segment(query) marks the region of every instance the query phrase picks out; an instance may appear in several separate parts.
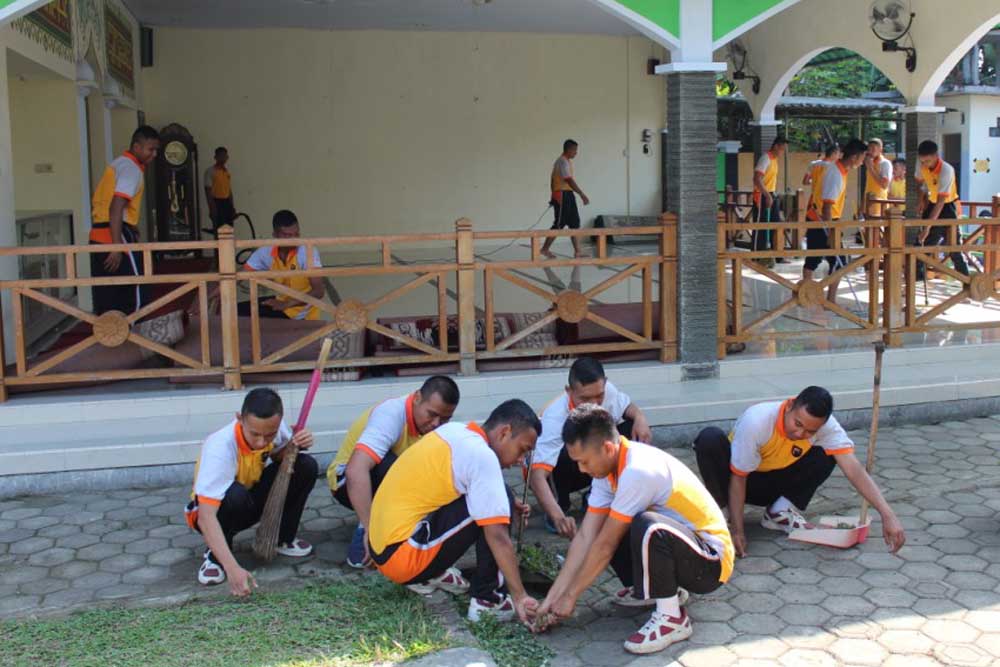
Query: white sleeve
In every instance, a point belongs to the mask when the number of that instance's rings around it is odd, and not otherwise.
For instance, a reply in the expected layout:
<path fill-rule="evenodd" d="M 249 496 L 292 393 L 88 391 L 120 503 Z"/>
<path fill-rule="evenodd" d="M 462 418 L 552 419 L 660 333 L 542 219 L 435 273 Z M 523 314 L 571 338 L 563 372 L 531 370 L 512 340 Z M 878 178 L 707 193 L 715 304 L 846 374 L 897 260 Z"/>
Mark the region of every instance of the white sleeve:
<path fill-rule="evenodd" d="M 744 477 L 757 469 L 761 462 L 761 458 L 759 449 L 770 437 L 773 425 L 766 417 L 771 413 L 760 406 L 751 406 L 737 421 L 733 430 L 731 446 L 731 459 L 730 468 L 733 473 Z"/>
<path fill-rule="evenodd" d="M 588 512 L 592 512 L 600 514 L 607 514 L 614 498 L 614 494 L 610 488 L 610 484 L 607 478 L 601 479 L 594 479 L 591 485 L 591 489 L 588 498 Z"/>
<path fill-rule="evenodd" d="M 213 165 L 205 171 L 203 182 L 203 188 L 210 188 L 213 186 L 215 169 Z"/>
<path fill-rule="evenodd" d="M 828 455 L 845 454 L 854 450 L 854 444 L 846 432 L 836 419 L 832 414 L 825 424 L 819 430 L 813 440 L 813 444 L 823 448 Z"/>
<path fill-rule="evenodd" d="M 406 424 L 405 403 L 397 400 L 382 402 L 372 409 L 365 427 L 357 441 L 356 448 L 362 446 L 369 450 L 376 457 L 377 463 L 381 461 L 399 439 Z"/>
<path fill-rule="evenodd" d="M 614 384 L 608 381 L 605 388 L 605 393 L 604 406 L 611 414 L 616 423 L 620 423 L 623 420 L 625 411 L 632 402 L 630 396 L 624 392 L 620 391 Z"/>
<path fill-rule="evenodd" d="M 822 199 L 824 203 L 829 202 L 835 203 L 839 199 L 844 187 L 844 180 L 839 168 L 836 164 L 832 164 L 824 170 L 822 190 Z"/>
<path fill-rule="evenodd" d="M 271 247 L 256 248 L 244 266 L 247 269 L 257 271 L 266 271 L 270 270 L 272 265 L 271 256 Z"/>
<path fill-rule="evenodd" d="M 564 444 L 562 438 L 562 431 L 565 421 L 564 411 L 559 407 L 560 401 L 564 401 L 565 397 L 560 397 L 542 413 L 541 419 L 542 425 L 542 432 L 537 441 L 532 458 L 532 469 L 541 468 L 551 472 L 557 463 L 559 456 Z"/>
<path fill-rule="evenodd" d="M 499 461 L 490 449 L 484 446 L 477 448 L 468 459 L 461 474 L 462 480 L 456 480 L 456 489 L 465 495 L 470 517 L 480 526 L 495 524 L 510 524 L 510 504 Z"/>
<path fill-rule="evenodd" d="M 322 267 L 321 259 L 318 251 L 314 246 L 311 259 L 307 254 L 307 250 L 306 246 L 299 246 L 297 253 L 299 265 L 302 269 L 317 268 Z"/>
<path fill-rule="evenodd" d="M 215 500 L 221 502 L 225 496 L 226 492 L 235 480 L 237 472 L 237 466 L 230 452 L 226 451 L 225 442 L 221 440 L 208 439 L 203 445 L 193 490 L 198 498 Z"/>
<path fill-rule="evenodd" d="M 947 193 L 951 187 L 955 179 L 955 171 L 948 162 L 943 164 L 938 182 L 938 193 Z"/>
<path fill-rule="evenodd" d="M 559 175 L 564 179 L 573 177 L 573 173 L 572 166 L 569 160 L 565 158 L 560 158 L 558 161 Z"/>
<path fill-rule="evenodd" d="M 880 164 L 880 170 L 879 168 L 881 178 L 888 179 L 891 185 L 893 168 L 891 162 L 887 160 L 882 160 Z"/>
<path fill-rule="evenodd" d="M 638 468 L 627 468 L 622 474 L 618 482 L 618 487 L 610 507 L 610 517 L 629 524 L 635 516 L 644 511 L 654 504 L 654 497 L 662 492 L 662 486 L 656 483 L 652 476 Z"/>
<path fill-rule="evenodd" d="M 765 174 L 770 165 L 771 160 L 769 154 L 765 151 L 758 160 L 756 164 L 755 171 Z"/>
<path fill-rule="evenodd" d="M 130 201 L 138 192 L 142 183 L 143 173 L 133 162 L 122 160 L 115 169 L 115 189 L 114 196 L 123 198 Z"/>

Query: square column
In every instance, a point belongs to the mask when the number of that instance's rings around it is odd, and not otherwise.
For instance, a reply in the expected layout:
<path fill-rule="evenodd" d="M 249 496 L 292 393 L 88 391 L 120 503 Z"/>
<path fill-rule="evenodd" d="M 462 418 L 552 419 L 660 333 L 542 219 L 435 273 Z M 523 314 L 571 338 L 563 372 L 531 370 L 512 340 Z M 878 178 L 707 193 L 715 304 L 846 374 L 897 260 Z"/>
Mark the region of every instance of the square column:
<path fill-rule="evenodd" d="M 677 249 L 678 258 L 677 285 L 678 354 L 684 380 L 718 376 L 719 370 L 717 351 L 718 334 L 717 253 L 717 196 L 716 191 L 717 103 L 714 80 L 719 66 L 711 62 L 692 67 L 679 63 L 661 68 L 667 79 L 667 147 L 664 165 L 667 184 L 667 210 L 678 216 Z"/>
<path fill-rule="evenodd" d="M 0 247 L 16 247 L 17 241 L 14 190 L 12 137 L 7 67 L 7 49 L 0 44 Z M 13 359 L 14 332 L 11 294 L 7 292 L 1 295 L 2 305 L 3 339 L 2 343 L 4 354 L 0 354 L 0 364 L 6 359 Z M 0 257 L 0 280 L 17 279 L 19 273 L 16 257 Z"/>
<path fill-rule="evenodd" d="M 919 192 L 919 185 L 916 181 L 920 168 L 917 152 L 918 147 L 921 142 L 926 140 L 939 141 L 940 114 L 944 111 L 945 107 L 907 107 L 900 111 L 905 121 L 905 150 L 907 166 L 906 217 L 910 219 L 919 219 L 923 212 L 918 210 Z"/>

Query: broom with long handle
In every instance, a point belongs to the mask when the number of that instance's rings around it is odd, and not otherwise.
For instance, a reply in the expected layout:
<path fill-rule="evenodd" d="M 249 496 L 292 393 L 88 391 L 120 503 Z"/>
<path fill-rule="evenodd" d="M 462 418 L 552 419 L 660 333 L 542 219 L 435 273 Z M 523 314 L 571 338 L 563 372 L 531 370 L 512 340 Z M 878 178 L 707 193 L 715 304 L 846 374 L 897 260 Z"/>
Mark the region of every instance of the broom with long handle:
<path fill-rule="evenodd" d="M 275 556 L 281 521 L 290 479 L 298 453 L 298 447 L 290 442 L 286 447 L 278 472 L 268 495 L 262 515 L 256 531 L 253 552 L 263 560 L 269 563 Z M 294 432 L 299 432 L 304 428 L 322 377 L 322 372 L 328 360 L 333 342 L 328 336 L 323 341 L 319 355 L 308 387 Z"/>
<path fill-rule="evenodd" d="M 528 490 L 534 451 L 529 454 L 526 464 L 526 473 L 524 479 L 524 486 L 522 493 L 521 501 L 522 505 L 527 503 Z M 516 552 L 519 557 L 520 555 L 523 543 L 523 534 L 527 518 L 522 514 L 518 516 L 518 522 L 516 538 Z"/>
<path fill-rule="evenodd" d="M 870 475 L 873 468 L 878 430 L 882 362 L 885 345 L 881 340 L 875 343 L 876 356 L 874 369 L 872 407 L 872 416 L 866 462 L 866 470 Z M 859 526 L 866 526 L 869 507 L 869 501 L 863 497 L 859 517 Z"/>

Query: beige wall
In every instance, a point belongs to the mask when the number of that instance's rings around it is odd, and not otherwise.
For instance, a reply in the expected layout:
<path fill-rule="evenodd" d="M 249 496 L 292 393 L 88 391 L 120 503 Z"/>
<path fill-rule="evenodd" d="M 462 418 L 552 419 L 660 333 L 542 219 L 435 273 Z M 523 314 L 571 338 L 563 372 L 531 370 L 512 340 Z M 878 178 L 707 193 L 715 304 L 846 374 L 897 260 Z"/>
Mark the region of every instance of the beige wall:
<path fill-rule="evenodd" d="M 214 145 L 229 146 L 237 207 L 250 213 L 261 230 L 276 209 L 295 209 L 309 234 L 382 233 L 451 230 L 456 218 L 469 215 L 480 229 L 524 229 L 536 221 L 548 201 L 548 174 L 565 138 L 573 137 L 582 144 L 576 167 L 578 180 L 593 202 L 583 212 L 586 222 L 599 213 L 657 214 L 660 208 L 659 135 L 665 116 L 664 79 L 644 74 L 646 59 L 663 54 L 645 39 L 496 33 L 334 32 L 291 30 L 217 31 L 157 29 L 157 65 L 143 71 L 144 107 L 154 127 L 177 121 L 189 127 L 199 145 L 201 171 L 209 165 Z M 640 141 L 642 129 L 653 129 L 652 152 L 644 156 Z"/>
<path fill-rule="evenodd" d="M 17 210 L 46 210 L 63 209 L 72 210 L 77 224 L 77 241 L 80 241 L 81 201 L 81 176 L 75 87 L 72 81 L 23 81 L 12 77 L 9 86 L 14 163 L 15 206 Z M 36 173 L 34 167 L 39 164 L 52 164 L 52 173 Z"/>

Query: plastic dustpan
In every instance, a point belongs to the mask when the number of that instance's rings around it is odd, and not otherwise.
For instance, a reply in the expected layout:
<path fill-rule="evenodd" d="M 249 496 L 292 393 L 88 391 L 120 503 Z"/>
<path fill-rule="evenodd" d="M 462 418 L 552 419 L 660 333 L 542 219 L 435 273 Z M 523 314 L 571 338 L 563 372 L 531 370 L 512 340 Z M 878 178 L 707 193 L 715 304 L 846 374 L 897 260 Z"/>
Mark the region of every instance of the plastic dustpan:
<path fill-rule="evenodd" d="M 801 528 L 794 530 L 789 534 L 789 538 L 798 541 L 844 549 L 852 547 L 865 541 L 869 532 L 871 520 L 867 517 L 862 520 L 855 516 L 821 516 L 818 524 L 811 528 Z"/>

